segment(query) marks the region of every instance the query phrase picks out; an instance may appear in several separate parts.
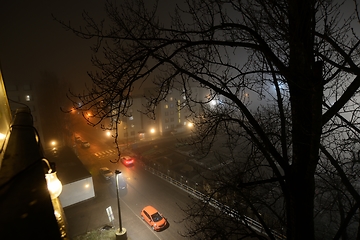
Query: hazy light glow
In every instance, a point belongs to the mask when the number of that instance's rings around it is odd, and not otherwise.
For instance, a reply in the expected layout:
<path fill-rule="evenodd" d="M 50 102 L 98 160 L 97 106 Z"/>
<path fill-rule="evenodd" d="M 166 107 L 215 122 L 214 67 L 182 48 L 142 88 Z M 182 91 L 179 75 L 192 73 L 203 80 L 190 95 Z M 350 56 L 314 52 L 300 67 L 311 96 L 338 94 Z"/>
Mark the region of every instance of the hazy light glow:
<path fill-rule="evenodd" d="M 155 133 L 155 129 L 153 128 L 151 128 L 150 132 L 153 133 Z"/>
<path fill-rule="evenodd" d="M 0 133 L 0 140 L 2 140 L 6 138 L 6 135 L 2 133 Z"/>
<path fill-rule="evenodd" d="M 53 172 L 53 171 L 48 160 L 44 158 L 42 160 L 46 163 L 48 167 L 48 171 L 45 175 L 45 177 L 47 184 L 48 190 L 52 199 L 55 199 L 61 194 L 62 190 L 62 184 L 58 178 L 57 177 L 56 171 Z"/>
<path fill-rule="evenodd" d="M 51 198 L 54 199 L 58 197 L 61 194 L 62 190 L 62 185 L 60 181 L 57 177 L 56 172 L 52 172 L 54 173 L 49 173 L 45 174 L 46 182 L 47 180 L 47 185 Z"/>

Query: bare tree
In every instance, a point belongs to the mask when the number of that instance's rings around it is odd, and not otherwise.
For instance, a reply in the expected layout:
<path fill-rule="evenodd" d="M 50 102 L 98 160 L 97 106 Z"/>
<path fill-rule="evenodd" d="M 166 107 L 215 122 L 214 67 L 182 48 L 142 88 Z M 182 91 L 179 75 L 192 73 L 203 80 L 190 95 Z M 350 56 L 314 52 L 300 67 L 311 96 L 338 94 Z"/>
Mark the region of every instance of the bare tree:
<path fill-rule="evenodd" d="M 357 99 L 360 85 L 359 50 L 359 37 L 354 28 L 359 27 L 356 0 L 350 7 L 354 12 L 345 12 L 348 3 L 328 0 L 238 0 L 187 0 L 178 6 L 170 21 L 164 23 L 158 18 L 155 5 L 149 10 L 141 0 L 133 0 L 118 4 L 108 1 L 106 5 L 107 21 L 96 23 L 89 14 L 84 13 L 85 28 L 78 28 L 60 21 L 68 29 L 84 39 L 95 39 L 93 63 L 101 71 L 89 74 L 94 84 L 85 93 L 71 96 L 81 100 L 83 105 L 73 105 L 81 110 L 92 109 L 99 121 L 109 117 L 128 116 L 128 110 L 132 103 L 132 93 L 136 84 L 151 81 L 159 91 L 147 96 L 148 103 L 145 114 L 154 118 L 156 106 L 167 97 L 171 88 L 183 92 L 185 104 L 180 106 L 193 109 L 194 104 L 202 106 L 202 112 L 192 111 L 190 116 L 197 122 L 198 145 L 210 147 L 219 135 L 231 136 L 227 144 L 233 156 L 230 171 L 223 168 L 218 174 L 220 184 L 208 193 L 209 201 L 204 201 L 209 205 L 214 197 L 222 203 L 233 201 L 232 209 L 236 208 L 239 218 L 224 208 L 210 209 L 201 207 L 191 209 L 190 221 L 198 221 L 198 228 L 190 228 L 187 236 L 211 239 L 240 238 L 244 236 L 263 236 L 253 229 L 242 213 L 250 211 L 260 224 L 265 234 L 271 239 L 277 238 L 272 229 L 283 230 L 287 239 L 315 239 L 315 222 L 322 212 L 328 210 L 321 218 L 321 222 L 330 220 L 333 231 L 331 238 L 337 239 L 346 237 L 352 223 L 358 221 L 357 217 L 360 200 L 356 187 L 358 172 L 351 164 L 350 158 L 343 143 L 358 141 L 357 118 L 359 103 Z M 199 86 L 209 90 L 211 94 L 202 101 L 193 98 L 192 86 Z M 322 196 L 335 201 L 340 208 L 328 207 L 320 195 L 315 195 L 315 188 L 331 187 Z M 245 162 L 238 161 L 239 150 L 236 146 L 242 139 L 249 139 Z M 251 109 L 249 96 L 264 103 L 257 110 Z M 208 102 L 221 99 L 221 106 L 214 110 L 208 107 Z M 223 176 L 236 169 L 237 177 L 227 178 Z M 236 231 L 242 223 L 243 230 Z M 219 198 L 215 193 L 222 193 Z"/>

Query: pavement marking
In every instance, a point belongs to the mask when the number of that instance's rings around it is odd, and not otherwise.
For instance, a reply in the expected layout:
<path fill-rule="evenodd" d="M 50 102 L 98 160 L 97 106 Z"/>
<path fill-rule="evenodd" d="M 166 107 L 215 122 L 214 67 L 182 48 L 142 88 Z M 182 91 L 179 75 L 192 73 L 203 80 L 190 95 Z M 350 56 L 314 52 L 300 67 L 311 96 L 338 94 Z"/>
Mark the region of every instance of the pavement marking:
<path fill-rule="evenodd" d="M 106 157 L 106 156 L 114 154 L 114 150 L 109 149 L 111 150 L 106 150 L 99 152 L 94 153 L 95 156 L 99 158 Z"/>

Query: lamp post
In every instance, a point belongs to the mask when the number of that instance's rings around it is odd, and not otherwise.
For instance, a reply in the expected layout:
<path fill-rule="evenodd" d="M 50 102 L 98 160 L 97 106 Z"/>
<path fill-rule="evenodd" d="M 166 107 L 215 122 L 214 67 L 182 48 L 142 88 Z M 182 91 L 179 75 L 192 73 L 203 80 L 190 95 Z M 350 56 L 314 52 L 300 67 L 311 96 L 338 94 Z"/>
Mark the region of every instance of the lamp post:
<path fill-rule="evenodd" d="M 119 219 L 119 228 L 117 232 L 116 233 L 116 240 L 126 240 L 127 238 L 126 229 L 122 227 L 121 213 L 120 208 L 119 190 L 118 177 L 119 174 L 121 174 L 121 171 L 117 170 L 116 170 L 115 171 L 116 188 L 117 196 L 118 211 Z"/>

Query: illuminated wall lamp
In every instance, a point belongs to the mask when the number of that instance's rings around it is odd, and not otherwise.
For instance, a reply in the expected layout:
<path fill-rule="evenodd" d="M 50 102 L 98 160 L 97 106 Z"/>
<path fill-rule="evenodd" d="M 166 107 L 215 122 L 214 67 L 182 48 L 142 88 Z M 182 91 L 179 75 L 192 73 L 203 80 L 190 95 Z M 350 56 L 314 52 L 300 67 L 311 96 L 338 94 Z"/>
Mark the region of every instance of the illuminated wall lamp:
<path fill-rule="evenodd" d="M 47 173 L 45 173 L 45 178 L 47 182 L 47 186 L 51 197 L 53 199 L 55 199 L 61 194 L 62 190 L 62 184 L 58 178 L 55 170 L 54 173 L 52 168 L 51 168 L 49 163 L 47 159 L 43 158 L 42 160 L 47 164 L 48 168 L 49 169 Z"/>

